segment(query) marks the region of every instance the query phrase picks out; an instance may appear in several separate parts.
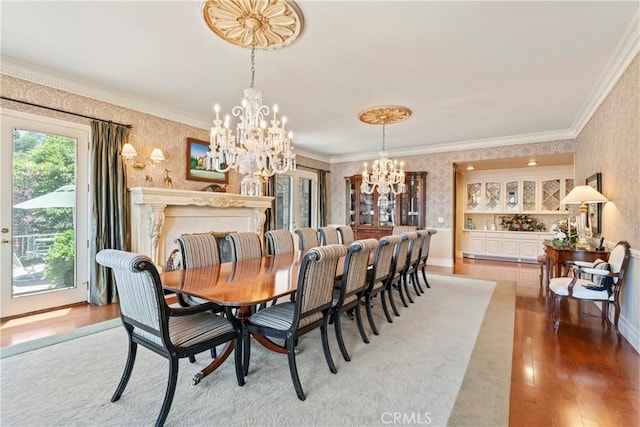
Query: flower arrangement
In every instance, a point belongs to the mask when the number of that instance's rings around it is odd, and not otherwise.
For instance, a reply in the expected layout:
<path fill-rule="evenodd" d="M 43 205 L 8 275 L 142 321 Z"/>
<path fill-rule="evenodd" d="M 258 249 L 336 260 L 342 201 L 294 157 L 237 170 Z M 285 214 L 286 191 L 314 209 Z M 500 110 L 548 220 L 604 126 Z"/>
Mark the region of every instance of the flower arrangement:
<path fill-rule="evenodd" d="M 561 248 L 574 248 L 578 240 L 578 236 L 576 224 L 571 225 L 568 221 L 560 221 L 551 225 L 550 230 L 556 233 L 553 238 L 552 243 L 554 247 Z"/>
<path fill-rule="evenodd" d="M 501 217 L 501 225 L 503 230 L 514 231 L 527 231 L 531 232 L 540 231 L 546 231 L 545 225 L 537 220 L 537 219 L 526 214 L 514 214 L 516 215 L 504 216 Z"/>

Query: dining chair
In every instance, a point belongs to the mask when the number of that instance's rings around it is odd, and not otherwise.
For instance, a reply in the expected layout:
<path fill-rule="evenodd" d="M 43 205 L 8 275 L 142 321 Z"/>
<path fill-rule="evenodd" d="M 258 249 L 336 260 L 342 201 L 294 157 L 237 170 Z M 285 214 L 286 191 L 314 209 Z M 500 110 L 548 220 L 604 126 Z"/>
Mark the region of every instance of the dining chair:
<path fill-rule="evenodd" d="M 231 255 L 232 261 L 240 261 L 252 258 L 260 258 L 263 256 L 262 247 L 262 243 L 259 234 L 252 232 L 239 232 L 237 233 L 232 233 L 226 236 L 226 238 L 230 245 Z"/>
<path fill-rule="evenodd" d="M 338 244 L 340 243 L 338 232 L 337 228 L 332 226 L 328 226 L 319 228 L 320 242 L 321 245 Z"/>
<path fill-rule="evenodd" d="M 299 236 L 299 250 L 305 251 L 314 247 L 320 246 L 317 229 L 309 228 L 299 228 L 294 231 Z"/>
<path fill-rule="evenodd" d="M 342 277 L 339 288 L 334 290 L 334 294 L 332 304 L 330 311 L 330 315 L 335 327 L 336 337 L 341 352 L 345 361 L 351 360 L 345 345 L 341 327 L 340 314 L 344 312 L 354 311 L 358 329 L 364 342 L 369 343 L 363 326 L 360 305 L 361 298 L 367 284 L 367 276 L 369 260 L 371 252 L 379 245 L 377 239 L 367 239 L 362 240 L 354 241 L 349 247 L 344 264 Z"/>
<path fill-rule="evenodd" d="M 96 260 L 99 264 L 112 270 L 115 277 L 122 323 L 128 335 L 128 356 L 122 377 L 111 401 L 115 402 L 120 399 L 129 381 L 135 362 L 138 344 L 169 360 L 169 375 L 163 402 L 155 426 L 163 426 L 172 404 L 178 376 L 179 359 L 192 356 L 222 344 L 235 342 L 235 368 L 237 381 L 240 386 L 244 385 L 241 356 L 242 340 L 240 325 L 234 325 L 224 317 L 211 313 L 208 309 L 198 306 L 185 308 L 168 306 L 165 300 L 159 274 L 151 259 L 146 256 L 118 250 L 106 249 L 96 254 Z"/>
<path fill-rule="evenodd" d="M 420 260 L 420 253 L 423 241 L 428 232 L 425 230 L 419 230 L 419 231 L 408 233 L 410 240 L 410 245 L 408 255 L 408 265 L 404 277 L 405 290 L 410 301 L 413 302 L 409 293 L 407 281 L 410 280 L 414 289 L 416 296 L 420 296 L 424 291 L 419 284 L 418 275 L 418 271 Z"/>
<path fill-rule="evenodd" d="M 268 253 L 272 255 L 295 252 L 295 246 L 293 237 L 292 233 L 288 230 L 270 230 L 265 233 Z"/>
<path fill-rule="evenodd" d="M 327 330 L 329 315 L 333 297 L 333 286 L 339 259 L 347 254 L 347 248 L 342 245 L 328 245 L 313 248 L 307 251 L 301 262 L 299 270 L 295 302 L 288 302 L 269 307 L 259 311 L 252 315 L 243 323 L 244 353 L 244 370 L 248 373 L 250 358 L 250 333 L 257 333 L 267 338 L 284 339 L 287 351 L 290 374 L 297 395 L 300 400 L 305 400 L 306 396 L 302 388 L 296 367 L 295 348 L 296 342 L 300 336 L 319 327 L 321 331 L 321 339 L 325 358 L 330 371 L 335 374 L 337 371 L 332 359 L 328 342 Z"/>
<path fill-rule="evenodd" d="M 386 295 L 390 293 L 388 285 L 394 276 L 395 270 L 395 266 L 393 263 L 393 255 L 397 246 L 401 243 L 402 239 L 398 234 L 381 238 L 375 251 L 372 270 L 369 276 L 369 281 L 363 293 L 367 315 L 370 327 L 374 335 L 379 335 L 373 316 L 372 309 L 372 301 L 375 296 L 380 295 L 382 307 L 386 318 L 389 323 L 394 323 L 386 302 Z"/>
<path fill-rule="evenodd" d="M 401 226 L 394 226 L 392 229 L 392 235 L 402 235 L 403 233 L 416 231 L 418 227 L 416 226 L 408 226 L 405 225 Z"/>
<path fill-rule="evenodd" d="M 419 267 L 420 269 L 427 288 L 430 288 L 426 273 L 426 269 L 429 255 L 431 239 L 433 235 L 437 233 L 437 230 L 433 229 L 426 229 L 427 233 L 424 237 L 421 248 L 420 257 Z M 426 230 L 422 230 L 423 233 Z"/>
<path fill-rule="evenodd" d="M 569 268 L 573 272 L 573 277 L 558 277 L 550 280 L 549 287 L 555 296 L 553 304 L 553 311 L 555 315 L 554 332 L 558 332 L 560 321 L 560 305 L 562 297 L 567 297 L 579 300 L 597 301 L 602 303 L 602 323 L 607 323 L 607 331 L 612 327 L 609 317 L 610 305 L 614 306 L 614 326 L 619 342 L 622 338 L 618 328 L 620 313 L 620 295 L 626 279 L 625 273 L 628 265 L 630 254 L 630 244 L 625 241 L 619 241 L 611 252 L 607 262 L 597 261 L 593 263 L 581 261 L 571 261 L 567 263 Z"/>
<path fill-rule="evenodd" d="M 345 225 L 343 226 L 338 226 L 337 229 L 338 232 L 340 237 L 340 243 L 345 244 L 343 245 L 351 244 L 354 240 L 355 242 L 355 237 L 354 232 L 351 226 Z"/>
<path fill-rule="evenodd" d="M 397 289 L 402 303 L 406 307 L 408 307 L 407 301 L 404 295 L 403 284 L 403 277 L 408 265 L 408 252 L 410 244 L 410 239 L 406 232 L 400 235 L 400 243 L 396 245 L 393 261 L 395 267 L 392 279 L 388 281 L 387 286 L 390 304 L 393 311 L 396 316 L 401 316 L 395 302 L 393 295 L 393 290 Z"/>

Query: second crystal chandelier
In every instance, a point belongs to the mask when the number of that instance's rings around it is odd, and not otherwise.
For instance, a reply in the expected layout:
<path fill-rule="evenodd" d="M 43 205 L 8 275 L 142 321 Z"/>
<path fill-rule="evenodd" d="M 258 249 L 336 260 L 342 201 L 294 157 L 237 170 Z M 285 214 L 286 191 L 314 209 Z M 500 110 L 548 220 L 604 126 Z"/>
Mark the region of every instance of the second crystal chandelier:
<path fill-rule="evenodd" d="M 383 125 L 383 131 L 382 150 L 379 154 L 380 158 L 374 161 L 371 173 L 369 172 L 367 163 L 365 163 L 362 174 L 361 193 L 371 194 L 377 189 L 379 195 L 378 202 L 382 202 L 387 201 L 390 193 L 396 194 L 403 193 L 405 188 L 405 184 L 404 163 L 396 160 L 391 160 L 385 150 L 385 125 L 396 123 L 406 119 L 412 114 L 408 108 L 400 106 L 376 106 L 363 111 L 359 115 L 359 119 L 363 122 L 368 124 Z"/>

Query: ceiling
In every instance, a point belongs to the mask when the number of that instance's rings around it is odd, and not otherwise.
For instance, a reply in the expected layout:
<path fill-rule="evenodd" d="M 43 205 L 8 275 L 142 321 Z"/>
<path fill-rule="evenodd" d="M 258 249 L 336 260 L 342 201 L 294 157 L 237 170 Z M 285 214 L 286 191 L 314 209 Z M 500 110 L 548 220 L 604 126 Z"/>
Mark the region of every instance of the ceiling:
<path fill-rule="evenodd" d="M 404 105 L 414 112 L 408 120 L 386 127 L 386 148 L 393 156 L 570 138 L 575 136 L 637 49 L 638 2 L 585 1 L 545 2 L 298 1 L 306 25 L 297 41 L 282 49 L 256 52 L 256 87 L 262 90 L 265 104 L 277 103 L 293 133 L 296 152 L 327 161 L 359 160 L 376 157 L 382 145 L 382 127 L 360 123 L 357 113 L 371 106 L 390 104 Z M 1 1 L 1 46 L 3 74 L 30 78 L 105 101 L 206 128 L 212 123 L 214 102 L 227 114 L 239 101 L 250 80 L 250 51 L 223 41 L 206 27 L 198 1 L 79 1 L 65 2 Z"/>

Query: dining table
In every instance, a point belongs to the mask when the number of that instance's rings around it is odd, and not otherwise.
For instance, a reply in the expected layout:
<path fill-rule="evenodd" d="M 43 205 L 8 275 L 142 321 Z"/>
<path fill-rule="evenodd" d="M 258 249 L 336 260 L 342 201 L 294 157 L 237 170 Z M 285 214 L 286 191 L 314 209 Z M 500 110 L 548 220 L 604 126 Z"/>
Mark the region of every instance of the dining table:
<path fill-rule="evenodd" d="M 305 253 L 304 251 L 278 254 L 195 268 L 171 271 L 159 274 L 164 290 L 200 298 L 217 304 L 224 307 L 230 321 L 235 324 L 248 318 L 256 307 L 280 298 L 287 297 L 296 292 L 299 268 Z M 228 357 L 234 349 L 234 341 L 230 341 L 213 361 L 193 378 L 194 384 L 217 369 Z M 287 353 L 286 347 L 278 344 L 261 335 L 251 334 L 254 339 L 269 350 L 280 353 Z M 336 281 L 343 276 L 345 257 L 341 257 L 336 268 Z"/>

